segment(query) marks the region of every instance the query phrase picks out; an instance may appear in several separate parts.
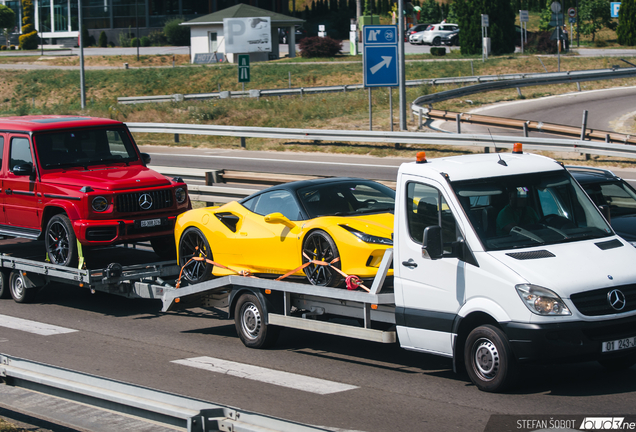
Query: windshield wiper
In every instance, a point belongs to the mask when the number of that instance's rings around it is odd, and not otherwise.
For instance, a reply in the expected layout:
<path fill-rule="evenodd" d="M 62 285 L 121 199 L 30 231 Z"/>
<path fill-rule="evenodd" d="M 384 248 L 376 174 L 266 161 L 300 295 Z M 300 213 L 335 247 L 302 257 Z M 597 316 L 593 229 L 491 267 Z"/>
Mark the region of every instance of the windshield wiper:
<path fill-rule="evenodd" d="M 541 244 L 544 244 L 545 242 L 542 238 L 525 229 L 518 226 L 514 226 L 510 231 L 511 233 L 513 232 L 521 235 L 537 242 Z"/>

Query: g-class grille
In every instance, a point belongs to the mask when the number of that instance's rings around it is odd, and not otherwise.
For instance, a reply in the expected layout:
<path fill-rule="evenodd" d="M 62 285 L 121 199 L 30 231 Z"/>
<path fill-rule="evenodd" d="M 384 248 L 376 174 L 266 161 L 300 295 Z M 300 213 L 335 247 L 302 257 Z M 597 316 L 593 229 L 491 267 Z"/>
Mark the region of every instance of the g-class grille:
<path fill-rule="evenodd" d="M 622 313 L 636 310 L 636 284 L 632 284 L 615 287 L 610 287 L 579 293 L 571 295 L 571 299 L 575 306 L 583 315 L 592 316 L 596 316 Z"/>
<path fill-rule="evenodd" d="M 173 204 L 173 194 L 172 189 L 164 189 L 160 190 L 144 191 L 118 195 L 116 201 L 117 211 L 125 213 L 128 212 L 139 212 L 157 210 L 171 207 Z"/>

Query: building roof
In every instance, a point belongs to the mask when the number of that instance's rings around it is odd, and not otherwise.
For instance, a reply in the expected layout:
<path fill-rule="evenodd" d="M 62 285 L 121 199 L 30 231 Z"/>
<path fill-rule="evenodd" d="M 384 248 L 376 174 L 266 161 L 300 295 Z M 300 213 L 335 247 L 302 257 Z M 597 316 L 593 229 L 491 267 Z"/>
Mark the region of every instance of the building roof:
<path fill-rule="evenodd" d="M 262 17 L 270 17 L 272 25 L 272 27 L 278 27 L 296 25 L 304 23 L 304 20 L 266 10 L 245 4 L 237 4 L 237 5 L 185 22 L 181 25 L 196 26 L 215 24 L 223 24 L 224 18 L 239 18 Z"/>

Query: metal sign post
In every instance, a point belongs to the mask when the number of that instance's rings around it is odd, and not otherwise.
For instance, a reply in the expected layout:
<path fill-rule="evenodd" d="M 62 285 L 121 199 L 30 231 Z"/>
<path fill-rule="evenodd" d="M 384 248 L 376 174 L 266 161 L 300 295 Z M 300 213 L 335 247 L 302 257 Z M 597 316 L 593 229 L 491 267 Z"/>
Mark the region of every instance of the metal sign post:
<path fill-rule="evenodd" d="M 488 51 L 489 45 L 487 29 L 489 26 L 489 16 L 486 14 L 481 14 L 482 39 L 482 62 L 485 62 L 486 59 L 488 59 Z"/>
<path fill-rule="evenodd" d="M 369 113 L 370 131 L 372 126 L 371 123 L 371 87 L 399 86 L 398 71 L 398 30 L 397 26 L 387 25 L 372 25 L 363 27 L 363 62 L 364 86 L 369 88 Z"/>
<path fill-rule="evenodd" d="M 84 45 L 84 39 L 82 36 L 83 25 L 82 8 L 82 0 L 78 0 L 78 15 L 79 33 L 80 65 L 80 81 L 81 103 L 81 108 L 84 109 L 86 108 L 86 101 L 85 82 L 84 53 L 83 49 Z"/>
<path fill-rule="evenodd" d="M 560 73 L 560 65 L 561 39 L 560 28 L 562 24 L 560 22 L 560 13 L 562 8 L 560 3 L 556 1 L 552 2 L 550 7 L 556 19 L 557 39 L 558 63 L 558 70 Z"/>
<path fill-rule="evenodd" d="M 527 29 L 527 23 L 529 20 L 529 15 L 527 10 L 520 10 L 519 13 L 520 24 L 521 30 L 520 39 L 521 37 L 521 52 L 523 55 L 524 51 L 524 24 L 526 29 Z"/>
<path fill-rule="evenodd" d="M 399 69 L 399 108 L 400 130 L 403 131 L 407 130 L 406 117 L 405 70 L 404 34 L 404 26 L 405 24 L 403 10 L 403 2 L 400 0 L 398 2 L 398 47 Z"/>

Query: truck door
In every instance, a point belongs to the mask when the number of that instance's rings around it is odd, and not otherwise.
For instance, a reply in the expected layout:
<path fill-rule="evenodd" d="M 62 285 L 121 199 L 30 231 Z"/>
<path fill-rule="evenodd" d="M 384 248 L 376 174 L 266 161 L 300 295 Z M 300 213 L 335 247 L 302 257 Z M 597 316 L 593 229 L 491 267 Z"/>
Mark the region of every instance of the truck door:
<path fill-rule="evenodd" d="M 450 254 L 452 245 L 462 234 L 449 202 L 445 197 L 439 184 L 428 181 L 424 183 L 416 177 L 406 176 L 405 192 L 398 200 L 396 211 L 396 219 L 400 218 L 397 224 L 398 247 L 394 251 L 396 317 L 400 342 L 404 347 L 452 357 L 452 328 L 457 313 L 464 300 L 466 263 L 456 258 L 449 257 L 433 260 L 423 257 L 422 246 L 424 229 L 429 226 L 438 225 L 442 226 L 442 237 L 445 253 Z"/>
<path fill-rule="evenodd" d="M 33 160 L 29 136 L 14 135 L 9 137 L 10 142 L 8 170 L 3 182 L 4 190 L 6 223 L 17 228 L 40 230 L 40 217 L 42 202 L 41 197 L 38 196 L 36 170 Z"/>
<path fill-rule="evenodd" d="M 5 136 L 2 134 L 0 134 L 0 224 L 4 224 L 6 219 L 5 218 L 5 214 L 4 203 L 5 201 L 4 186 L 3 184 L 6 173 L 3 162 L 4 158 L 4 148 Z"/>

